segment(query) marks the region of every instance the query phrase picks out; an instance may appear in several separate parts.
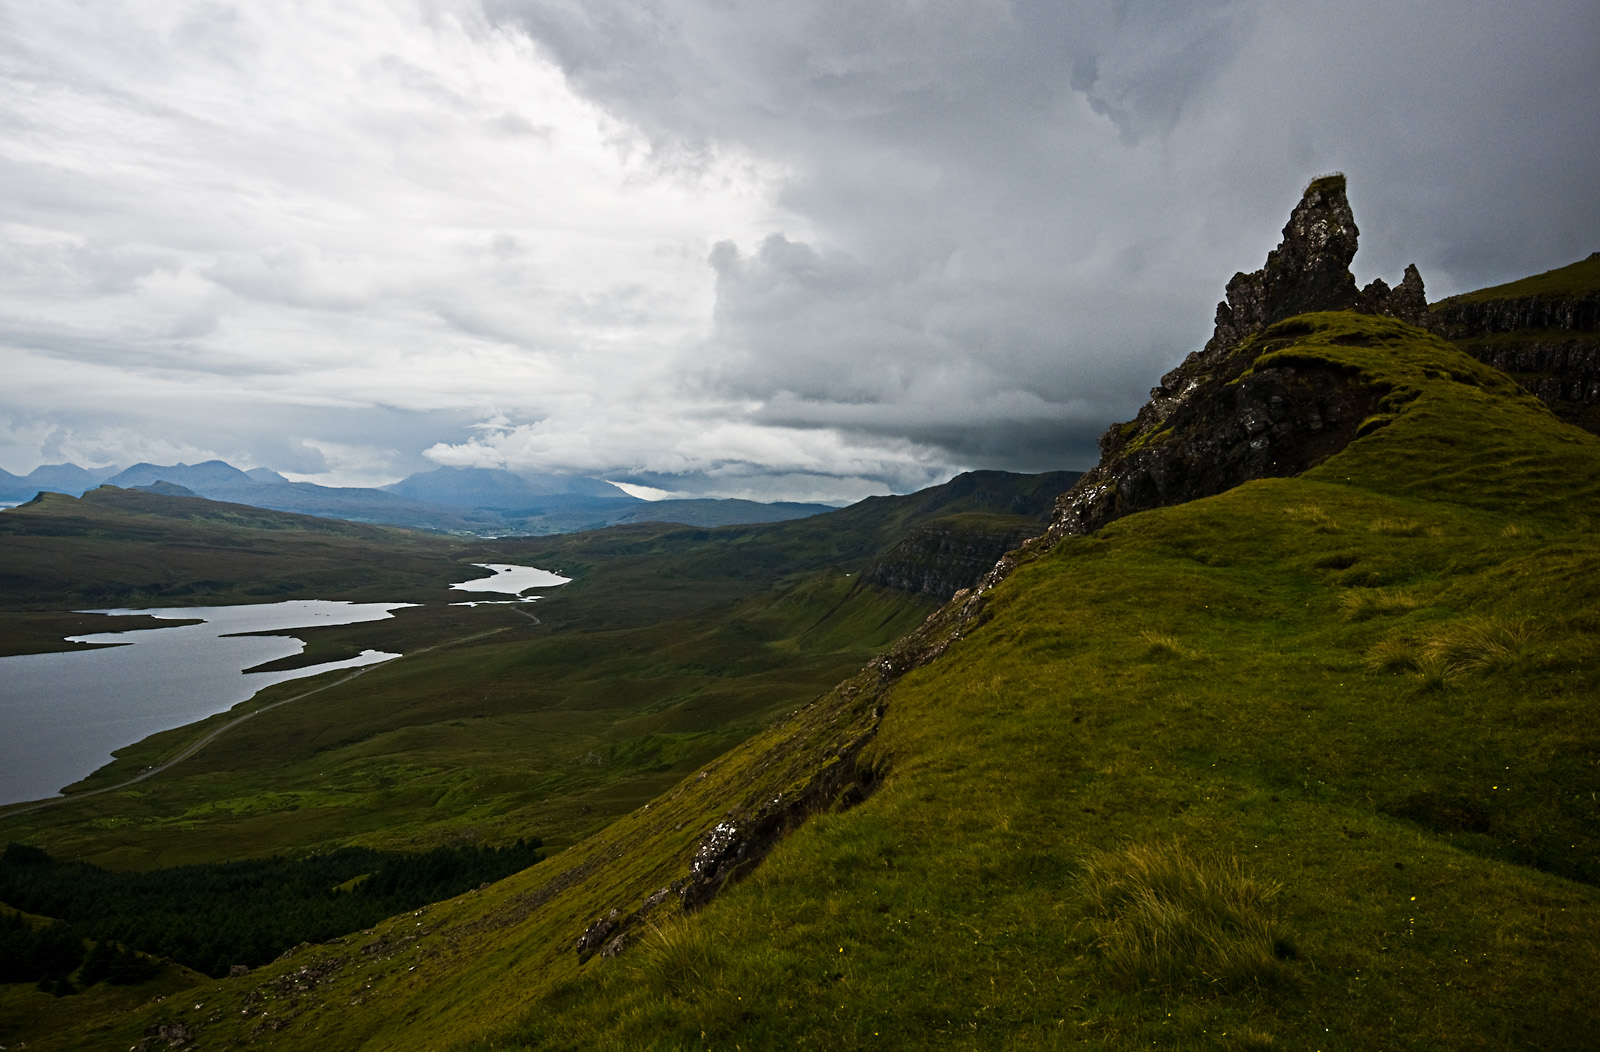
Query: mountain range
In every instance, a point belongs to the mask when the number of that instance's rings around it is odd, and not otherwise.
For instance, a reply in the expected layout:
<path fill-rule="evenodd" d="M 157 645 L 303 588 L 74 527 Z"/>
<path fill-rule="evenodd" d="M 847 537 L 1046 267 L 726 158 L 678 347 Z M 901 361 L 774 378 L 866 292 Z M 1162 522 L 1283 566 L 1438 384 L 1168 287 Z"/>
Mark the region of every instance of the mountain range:
<path fill-rule="evenodd" d="M 196 496 L 268 509 L 473 536 L 537 535 L 595 528 L 618 523 L 671 522 L 701 526 L 782 521 L 832 510 L 832 505 L 788 502 L 765 503 L 734 499 L 677 499 L 646 502 L 603 480 L 550 474 L 520 474 L 500 469 L 440 467 L 379 488 L 325 486 L 291 481 L 266 467 L 243 471 L 217 459 L 197 464 L 157 465 L 142 463 L 123 469 L 84 469 L 72 464 L 42 466 L 22 477 L 0 470 L 0 501 L 23 502 L 44 491 L 80 495 L 96 485 Z"/>

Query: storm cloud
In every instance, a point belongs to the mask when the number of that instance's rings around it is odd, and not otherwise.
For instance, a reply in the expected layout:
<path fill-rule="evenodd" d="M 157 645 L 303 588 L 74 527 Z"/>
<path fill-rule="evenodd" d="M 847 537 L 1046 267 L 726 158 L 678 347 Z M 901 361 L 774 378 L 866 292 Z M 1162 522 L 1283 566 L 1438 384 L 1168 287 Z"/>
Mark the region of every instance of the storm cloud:
<path fill-rule="evenodd" d="M 1600 248 L 1600 208 L 1590 185 L 1600 154 L 1594 119 L 1600 15 L 1591 3 L 1271 3 L 1248 0 L 748 4 L 723 0 L 521 0 L 238 4 L 195 2 L 37 6 L 0 12 L 0 355 L 0 467 L 220 456 L 321 481 L 386 481 L 436 462 L 576 472 L 679 493 L 832 500 L 913 488 L 974 466 L 1032 470 L 1091 465 L 1099 431 L 1135 410 L 1159 375 L 1208 338 L 1213 306 L 1232 272 L 1257 268 L 1307 180 L 1344 170 L 1363 235 L 1356 277 L 1394 280 L 1415 261 L 1436 297 L 1564 264 Z"/>

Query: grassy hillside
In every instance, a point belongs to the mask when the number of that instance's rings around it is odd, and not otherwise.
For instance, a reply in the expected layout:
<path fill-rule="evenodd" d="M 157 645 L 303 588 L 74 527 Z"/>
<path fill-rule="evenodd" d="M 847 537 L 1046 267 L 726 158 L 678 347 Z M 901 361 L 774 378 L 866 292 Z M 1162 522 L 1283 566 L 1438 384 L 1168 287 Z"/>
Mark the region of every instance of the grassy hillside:
<path fill-rule="evenodd" d="M 1126 517 L 1093 534 L 1025 552 L 1019 569 L 983 597 L 962 596 L 877 663 L 541 865 L 488 887 L 123 1015 L 107 1014 L 34 1034 L 32 1049 L 130 1048 L 162 1025 L 208 1049 L 1059 1048 L 1551 1049 L 1592 1046 L 1600 981 L 1600 736 L 1593 717 L 1600 677 L 1600 438 L 1561 423 L 1531 395 L 1443 341 L 1389 319 L 1325 313 L 1280 324 L 1259 337 L 1279 342 L 1255 367 L 1317 361 L 1347 370 L 1384 396 L 1361 438 L 1301 477 L 1253 482 L 1212 498 Z M 681 891 L 700 888 L 721 862 L 739 863 L 721 896 L 686 913 Z M 619 954 L 579 957 L 580 935 L 624 936 Z M 8 993 L 29 1012 L 46 993 Z"/>
<path fill-rule="evenodd" d="M 32 1048 L 129 1048 L 150 1025 L 187 1026 L 205 1048 L 932 1048 L 1586 1048 L 1596 1025 L 1600 747 L 1592 711 L 1600 686 L 1600 439 L 1564 425 L 1507 379 L 1434 338 L 1387 319 L 1320 314 L 1262 336 L 1298 335 L 1273 358 L 1329 360 L 1388 393 L 1391 411 L 1343 452 L 1301 477 L 1251 483 L 1211 499 L 1135 515 L 1030 556 L 981 602 L 964 596 L 886 659 L 570 850 L 501 883 L 88 1030 L 41 1035 Z M 797 821 L 844 790 L 707 906 L 688 914 L 656 889 L 695 885 L 696 853 L 720 822 L 737 838 Z M 578 960 L 577 939 L 607 917 L 627 936 L 621 954 Z"/>
<path fill-rule="evenodd" d="M 896 687 L 866 759 L 880 768 L 879 790 L 856 809 L 811 821 L 739 886 L 698 916 L 663 926 L 615 961 L 594 961 L 529 1009 L 525 1022 L 487 1047 L 1035 1047 L 1582 1048 L 1599 1018 L 1589 992 L 1600 977 L 1595 702 L 1600 651 L 1600 440 L 1557 424 L 1529 395 L 1435 340 L 1390 322 L 1324 315 L 1297 345 L 1279 352 L 1345 363 L 1405 402 L 1395 419 L 1304 477 L 1251 484 L 1213 499 L 1132 517 L 1029 562 L 993 594 L 986 622 Z M 1232 915 L 1200 946 L 1207 910 Z M 1179 951 L 1168 960 L 1139 939 L 1165 939 Z"/>
<path fill-rule="evenodd" d="M 1519 299 L 1528 297 L 1558 300 L 1575 299 L 1593 295 L 1600 290 L 1600 253 L 1596 253 L 1584 260 L 1528 277 L 1451 297 L 1434 305 L 1435 309 L 1446 306 Z"/>

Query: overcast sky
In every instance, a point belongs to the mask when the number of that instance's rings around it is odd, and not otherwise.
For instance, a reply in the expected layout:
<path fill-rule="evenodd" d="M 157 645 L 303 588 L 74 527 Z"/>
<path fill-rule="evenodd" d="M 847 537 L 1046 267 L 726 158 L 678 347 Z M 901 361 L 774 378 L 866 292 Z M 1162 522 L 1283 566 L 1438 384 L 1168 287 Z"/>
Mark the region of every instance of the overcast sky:
<path fill-rule="evenodd" d="M 1589 0 L 1405 2 L 1366 0 L 767 0 L 0 0 L 0 468 L 223 459 L 328 484 L 381 484 L 439 464 L 582 473 L 678 494 L 838 500 L 917 488 L 975 466 L 1031 471 L 1092 466 L 1098 433 L 1135 412 L 1160 374 L 1205 341 L 1227 278 L 1260 266 L 1307 181 L 1343 170 L 1362 235 L 1356 278 L 1390 280 L 1416 261 L 1434 298 L 1570 263 L 1600 248 L 1600 6 Z"/>

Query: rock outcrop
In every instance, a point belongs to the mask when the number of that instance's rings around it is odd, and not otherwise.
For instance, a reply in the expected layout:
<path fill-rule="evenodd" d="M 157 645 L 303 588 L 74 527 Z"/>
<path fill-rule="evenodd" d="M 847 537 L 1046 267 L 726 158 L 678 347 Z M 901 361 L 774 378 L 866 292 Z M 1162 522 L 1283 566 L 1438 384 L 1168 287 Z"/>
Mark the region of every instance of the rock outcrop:
<path fill-rule="evenodd" d="M 1359 232 L 1347 199 L 1345 177 L 1331 174 L 1311 182 L 1283 230 L 1283 242 L 1269 253 L 1265 267 L 1250 274 L 1239 272 L 1227 283 L 1225 300 L 1217 305 L 1214 335 L 1201 354 L 1215 357 L 1232 349 L 1246 337 L 1279 320 L 1311 311 L 1354 309 L 1364 301 L 1348 268 L 1357 250 Z"/>
<path fill-rule="evenodd" d="M 1429 307 L 1422 278 L 1415 264 L 1408 264 L 1404 272 L 1402 282 L 1392 289 L 1381 278 L 1373 280 L 1362 292 L 1366 304 L 1373 312 L 1392 316 L 1418 327 L 1429 327 Z"/>
<path fill-rule="evenodd" d="M 974 521 L 974 516 L 932 521 L 913 528 L 903 539 L 861 573 L 860 582 L 944 600 L 976 584 L 1000 557 L 1040 531 L 1040 523 L 997 518 Z"/>
<path fill-rule="evenodd" d="M 1429 326 L 1482 362 L 1506 372 L 1568 422 L 1600 434 L 1600 255 L 1599 251 L 1580 262 L 1509 285 L 1453 297 L 1434 305 L 1430 313 Z"/>
<path fill-rule="evenodd" d="M 1341 173 L 1319 177 L 1308 186 L 1284 228 L 1280 245 L 1270 252 L 1263 268 L 1250 274 L 1236 273 L 1226 286 L 1226 299 L 1218 304 L 1214 335 L 1200 354 L 1215 357 L 1226 353 L 1247 337 L 1276 322 L 1312 311 L 1352 310 L 1393 316 L 1412 324 L 1423 325 L 1429 312 L 1423 280 L 1414 263 L 1407 266 L 1400 284 L 1392 288 L 1380 278 L 1359 291 L 1349 268 L 1357 250 L 1359 233 L 1347 196 L 1347 181 Z"/>
<path fill-rule="evenodd" d="M 1254 369 L 1258 357 L 1285 341 L 1250 340 L 1275 324 L 1309 312 L 1346 310 L 1389 315 L 1416 325 L 1428 312 L 1423 280 L 1413 264 L 1393 290 L 1379 279 L 1359 291 L 1349 268 L 1357 248 L 1358 230 L 1347 199 L 1345 177 L 1336 174 L 1313 180 L 1289 218 L 1281 242 L 1258 272 L 1234 275 L 1218 308 L 1212 340 L 1163 377 L 1134 421 L 1112 426 L 1100 439 L 1101 461 L 1058 504 L 1051 535 L 1088 533 L 1125 514 L 1213 495 L 1252 479 L 1297 474 L 1344 447 L 1372 412 L 1377 395 L 1355 378 L 1323 364 Z"/>

